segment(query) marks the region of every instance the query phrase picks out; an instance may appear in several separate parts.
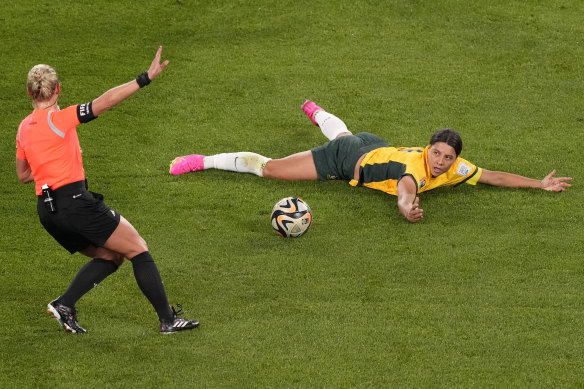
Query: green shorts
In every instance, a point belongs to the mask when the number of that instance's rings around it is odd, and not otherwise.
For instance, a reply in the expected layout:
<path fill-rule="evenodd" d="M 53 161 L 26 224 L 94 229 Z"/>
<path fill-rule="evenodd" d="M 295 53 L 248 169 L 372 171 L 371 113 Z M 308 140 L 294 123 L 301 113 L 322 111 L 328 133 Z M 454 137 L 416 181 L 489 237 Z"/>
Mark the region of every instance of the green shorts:
<path fill-rule="evenodd" d="M 360 157 L 364 154 L 375 149 L 389 146 L 386 142 L 375 135 L 366 132 L 362 132 L 354 135 L 340 137 L 328 142 L 321 146 L 316 147 L 311 150 L 318 175 L 321 180 L 345 180 L 349 181 L 353 179 L 355 166 Z"/>

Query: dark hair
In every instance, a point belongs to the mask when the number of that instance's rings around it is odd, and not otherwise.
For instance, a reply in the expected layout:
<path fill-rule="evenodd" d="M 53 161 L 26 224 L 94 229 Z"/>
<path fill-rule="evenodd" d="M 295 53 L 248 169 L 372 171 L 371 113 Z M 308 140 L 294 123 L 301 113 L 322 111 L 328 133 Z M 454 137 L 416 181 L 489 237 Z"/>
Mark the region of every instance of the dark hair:
<path fill-rule="evenodd" d="M 432 145 L 438 142 L 443 142 L 447 144 L 452 147 L 455 151 L 456 155 L 459 156 L 462 150 L 463 145 L 462 140 L 460 136 L 454 129 L 449 128 L 445 128 L 435 132 L 431 138 L 430 145 Z"/>

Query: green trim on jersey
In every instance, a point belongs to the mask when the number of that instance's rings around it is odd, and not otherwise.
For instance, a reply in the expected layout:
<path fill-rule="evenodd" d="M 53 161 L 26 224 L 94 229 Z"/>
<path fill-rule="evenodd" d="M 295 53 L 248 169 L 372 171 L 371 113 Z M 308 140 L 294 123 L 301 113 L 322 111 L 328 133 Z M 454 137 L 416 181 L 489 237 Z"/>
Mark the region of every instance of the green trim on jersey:
<path fill-rule="evenodd" d="M 371 165 L 367 165 L 361 168 L 360 171 L 359 184 L 383 181 L 389 179 L 398 180 L 405 174 L 407 166 L 403 163 L 391 160 L 384 163 L 376 163 Z"/>

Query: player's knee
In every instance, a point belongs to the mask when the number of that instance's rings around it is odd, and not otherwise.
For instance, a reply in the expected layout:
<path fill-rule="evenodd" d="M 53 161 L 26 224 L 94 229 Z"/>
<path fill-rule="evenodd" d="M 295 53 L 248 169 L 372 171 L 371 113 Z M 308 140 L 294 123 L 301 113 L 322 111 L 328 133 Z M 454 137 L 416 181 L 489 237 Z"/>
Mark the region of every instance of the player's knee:
<path fill-rule="evenodd" d="M 287 180 L 290 173 L 288 167 L 288 162 L 284 159 L 278 159 L 274 160 L 270 160 L 266 165 L 263 171 L 263 178 L 280 179 Z"/>
<path fill-rule="evenodd" d="M 124 256 L 121 254 L 107 249 L 103 249 L 96 253 L 96 257 L 106 260 L 115 262 L 119 262 L 123 261 Z"/>
<path fill-rule="evenodd" d="M 140 249 L 142 253 L 143 252 L 148 251 L 148 247 L 146 242 L 140 235 L 138 245 L 139 247 L 139 251 Z"/>
<path fill-rule="evenodd" d="M 122 254 L 118 255 L 112 260 L 118 267 L 122 265 L 125 259 L 125 258 Z"/>
<path fill-rule="evenodd" d="M 113 262 L 119 267 L 123 263 L 125 259 L 124 255 L 108 249 L 102 247 L 98 247 L 92 254 L 91 252 L 93 258 L 97 258 Z"/>
<path fill-rule="evenodd" d="M 146 242 L 140 235 L 137 240 L 133 243 L 129 253 L 127 253 L 126 257 L 128 258 L 132 258 L 136 256 L 149 250 Z"/>
<path fill-rule="evenodd" d="M 344 131 L 346 132 L 342 132 L 337 135 L 336 138 L 340 138 L 340 137 L 353 135 L 352 132 L 348 131 Z"/>

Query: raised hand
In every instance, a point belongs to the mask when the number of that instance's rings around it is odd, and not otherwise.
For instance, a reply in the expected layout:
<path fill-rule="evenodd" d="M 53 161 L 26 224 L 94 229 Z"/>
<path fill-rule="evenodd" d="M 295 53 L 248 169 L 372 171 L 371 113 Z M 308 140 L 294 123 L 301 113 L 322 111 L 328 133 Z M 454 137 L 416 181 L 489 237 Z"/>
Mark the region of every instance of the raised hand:
<path fill-rule="evenodd" d="M 169 60 L 166 60 L 162 63 L 160 63 L 161 59 L 162 46 L 159 46 L 157 52 L 153 61 L 148 71 L 148 77 L 151 81 L 152 80 L 161 73 L 164 68 L 169 64 Z"/>

